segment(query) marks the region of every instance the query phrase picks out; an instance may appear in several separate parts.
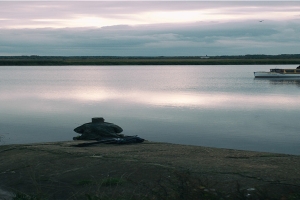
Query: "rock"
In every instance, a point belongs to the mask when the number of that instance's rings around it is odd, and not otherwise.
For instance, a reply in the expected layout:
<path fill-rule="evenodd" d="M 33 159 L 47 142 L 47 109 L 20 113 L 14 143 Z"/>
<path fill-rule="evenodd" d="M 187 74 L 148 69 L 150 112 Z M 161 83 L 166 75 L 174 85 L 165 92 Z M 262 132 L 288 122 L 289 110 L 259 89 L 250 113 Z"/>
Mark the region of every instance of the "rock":
<path fill-rule="evenodd" d="M 73 138 L 73 140 L 100 140 L 106 138 L 117 138 L 124 137 L 124 135 L 120 134 L 123 130 L 122 128 L 112 123 L 104 122 L 104 118 L 100 117 L 96 117 L 98 118 L 92 118 L 92 122 L 86 123 L 74 129 L 74 131 L 82 135 Z"/>

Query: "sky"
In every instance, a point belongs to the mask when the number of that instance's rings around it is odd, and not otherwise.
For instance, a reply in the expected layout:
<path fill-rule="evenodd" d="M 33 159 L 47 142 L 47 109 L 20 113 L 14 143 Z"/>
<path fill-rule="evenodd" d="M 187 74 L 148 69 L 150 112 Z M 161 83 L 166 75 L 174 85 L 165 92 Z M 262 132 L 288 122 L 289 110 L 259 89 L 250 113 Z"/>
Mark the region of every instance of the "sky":
<path fill-rule="evenodd" d="M 0 56 L 38 55 L 43 56 L 202 56 L 264 54 L 272 55 L 283 54 L 300 54 L 300 1 L 86 1 L 0 1 Z"/>

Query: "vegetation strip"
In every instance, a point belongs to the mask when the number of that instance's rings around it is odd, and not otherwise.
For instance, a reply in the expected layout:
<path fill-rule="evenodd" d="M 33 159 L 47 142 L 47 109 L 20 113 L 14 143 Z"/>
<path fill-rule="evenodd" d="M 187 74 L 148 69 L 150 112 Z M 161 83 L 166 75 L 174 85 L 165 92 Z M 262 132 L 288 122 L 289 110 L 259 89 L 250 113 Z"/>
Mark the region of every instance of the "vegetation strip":
<path fill-rule="evenodd" d="M 49 66 L 72 65 L 245 65 L 268 64 L 300 64 L 300 54 L 283 54 L 281 55 L 251 55 L 229 56 L 194 56 L 186 57 L 182 56 L 172 57 L 129 57 L 107 56 L 70 56 L 68 57 L 60 56 L 0 56 L 0 66 Z"/>

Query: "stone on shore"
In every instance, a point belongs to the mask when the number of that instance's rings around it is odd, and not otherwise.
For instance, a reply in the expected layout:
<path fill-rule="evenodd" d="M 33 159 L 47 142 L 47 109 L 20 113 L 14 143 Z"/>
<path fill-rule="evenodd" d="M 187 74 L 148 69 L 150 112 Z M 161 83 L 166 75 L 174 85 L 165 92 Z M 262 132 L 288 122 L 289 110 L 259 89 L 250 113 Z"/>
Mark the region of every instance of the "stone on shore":
<path fill-rule="evenodd" d="M 120 134 L 123 130 L 122 128 L 117 125 L 112 123 L 104 122 L 104 118 L 100 117 L 95 117 L 97 118 L 92 118 L 92 122 L 86 123 L 74 129 L 74 131 L 82 135 L 73 138 L 73 140 L 99 140 L 109 138 L 117 138 L 124 137 L 124 135 Z"/>

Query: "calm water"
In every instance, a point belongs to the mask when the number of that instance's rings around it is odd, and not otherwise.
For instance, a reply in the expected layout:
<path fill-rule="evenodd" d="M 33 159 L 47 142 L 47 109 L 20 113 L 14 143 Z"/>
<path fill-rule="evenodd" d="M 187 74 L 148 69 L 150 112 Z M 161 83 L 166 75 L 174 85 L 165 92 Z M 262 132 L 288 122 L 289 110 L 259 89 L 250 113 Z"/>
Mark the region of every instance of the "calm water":
<path fill-rule="evenodd" d="M 122 127 L 125 135 L 138 135 L 143 138 L 153 141 L 238 149 L 295 154 L 300 155 L 300 80 L 282 80 L 254 79 L 253 71 L 266 70 L 274 67 L 295 68 L 296 64 L 282 66 L 268 65 L 240 66 L 99 66 L 11 67 L 0 67 L 0 127 L 1 145 L 5 144 L 26 143 L 70 140 L 78 134 L 72 130 L 77 126 L 90 121 L 92 117 L 104 117 L 108 122 L 112 122 Z"/>

